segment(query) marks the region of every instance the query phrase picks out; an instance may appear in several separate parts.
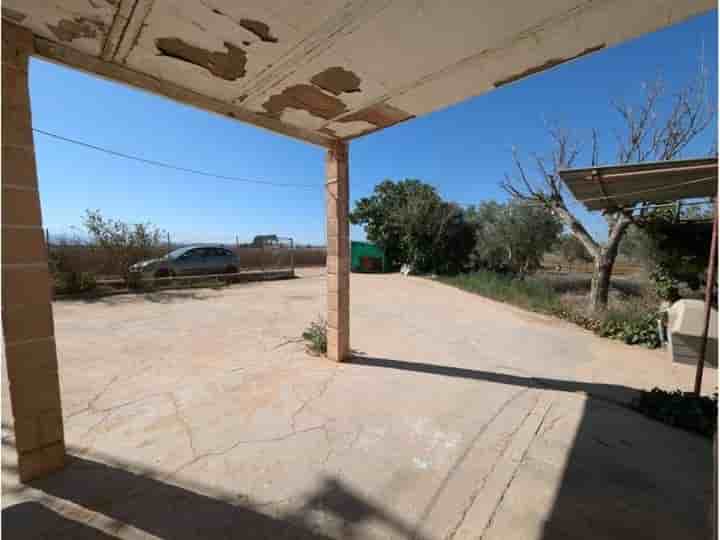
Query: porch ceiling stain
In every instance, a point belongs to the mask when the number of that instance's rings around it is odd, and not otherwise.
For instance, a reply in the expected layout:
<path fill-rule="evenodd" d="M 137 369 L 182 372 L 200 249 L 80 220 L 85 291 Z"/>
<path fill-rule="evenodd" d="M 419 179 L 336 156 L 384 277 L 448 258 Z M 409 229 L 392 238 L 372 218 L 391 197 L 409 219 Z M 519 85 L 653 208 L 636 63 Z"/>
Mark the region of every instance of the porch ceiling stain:
<path fill-rule="evenodd" d="M 201 0 L 180 2 L 161 0 L 3 0 L 3 20 L 30 29 L 35 35 L 36 55 L 309 142 L 329 147 L 337 139 L 348 140 L 440 109 L 714 8 L 713 0 L 564 0 L 485 2 L 470 0 L 435 2 L 423 0 L 309 0 L 289 3 L 281 0 Z"/>

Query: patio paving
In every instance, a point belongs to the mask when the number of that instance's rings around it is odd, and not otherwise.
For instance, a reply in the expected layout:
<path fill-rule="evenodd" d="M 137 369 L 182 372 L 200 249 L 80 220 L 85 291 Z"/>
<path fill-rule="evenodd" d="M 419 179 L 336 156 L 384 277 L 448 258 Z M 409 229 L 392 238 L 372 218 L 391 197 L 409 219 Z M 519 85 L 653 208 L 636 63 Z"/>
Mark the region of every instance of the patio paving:
<path fill-rule="evenodd" d="M 666 354 L 604 340 L 569 324 L 499 304 L 425 279 L 395 275 L 352 275 L 351 344 L 356 353 L 352 362 L 337 364 L 306 354 L 298 337 L 309 322 L 325 311 L 324 273 L 305 269 L 301 279 L 237 285 L 229 288 L 171 291 L 143 296 L 114 296 L 92 302 L 56 301 L 54 308 L 69 466 L 62 472 L 25 486 L 17 482 L 7 389 L 3 385 L 3 532 L 9 538 L 441 538 L 528 539 L 707 538 L 713 450 L 709 441 L 644 418 L 624 406 L 638 389 L 692 387 L 693 368 L 669 363 Z M 715 390 L 717 372 L 706 370 L 705 391 Z"/>

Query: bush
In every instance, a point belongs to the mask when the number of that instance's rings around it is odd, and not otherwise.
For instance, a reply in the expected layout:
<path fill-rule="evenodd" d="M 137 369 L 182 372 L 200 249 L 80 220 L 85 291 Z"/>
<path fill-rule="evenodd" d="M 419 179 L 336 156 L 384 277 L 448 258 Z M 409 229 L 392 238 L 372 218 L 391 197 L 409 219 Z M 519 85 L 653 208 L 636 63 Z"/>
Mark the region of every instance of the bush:
<path fill-rule="evenodd" d="M 96 289 L 97 283 L 94 274 L 87 272 L 70 271 L 58 275 L 57 292 L 67 294 L 74 294 L 90 292 Z"/>
<path fill-rule="evenodd" d="M 711 397 L 696 396 L 692 393 L 676 390 L 672 392 L 665 391 L 654 387 L 651 391 L 643 391 L 639 397 L 632 404 L 633 408 L 652 418 L 683 429 L 699 433 L 707 437 L 712 437 L 715 431 L 717 423 L 717 392 Z"/>
<path fill-rule="evenodd" d="M 101 247 L 106 252 L 108 259 L 113 261 L 112 266 L 121 270 L 124 276 L 127 276 L 129 266 L 137 262 L 150 257 L 156 252 L 161 242 L 162 231 L 150 223 L 130 224 L 102 216 L 99 210 L 91 211 L 87 209 L 83 224 L 94 245 Z"/>
<path fill-rule="evenodd" d="M 314 355 L 326 354 L 327 350 L 327 322 L 321 317 L 316 321 L 312 322 L 308 328 L 302 333 L 302 338 L 307 342 L 306 345 L 307 351 Z"/>
<path fill-rule="evenodd" d="M 561 291 L 566 284 L 540 278 L 519 279 L 510 275 L 482 270 L 474 273 L 450 277 L 439 277 L 439 281 L 489 298 L 514 305 L 532 311 L 552 315 L 582 327 L 604 337 L 621 340 L 628 344 L 645 346 L 649 348 L 656 348 L 660 346 L 660 339 L 657 333 L 657 312 L 642 298 L 637 300 L 625 299 L 622 304 L 598 316 L 588 315 L 562 299 L 556 285 Z"/>
<path fill-rule="evenodd" d="M 449 277 L 441 277 L 439 280 L 450 285 L 496 300 L 508 303 L 534 311 L 552 314 L 560 310 L 561 306 L 559 296 L 550 285 L 541 280 L 531 279 L 521 279 L 508 275 L 485 270 L 481 270 L 473 273 Z"/>
<path fill-rule="evenodd" d="M 398 268 L 403 264 L 409 264 L 419 273 L 456 273 L 464 269 L 475 241 L 474 226 L 466 220 L 465 213 L 458 205 L 443 200 L 434 187 L 418 180 L 407 179 L 399 182 L 386 180 L 376 185 L 371 196 L 359 199 L 349 217 L 351 224 L 364 226 L 368 240 L 381 247 L 391 268 Z"/>
<path fill-rule="evenodd" d="M 597 331 L 598 335 L 615 339 L 621 340 L 627 344 L 640 344 L 650 348 L 658 348 L 661 344 L 657 328 L 657 321 L 658 317 L 657 313 L 650 313 L 638 314 L 626 311 L 616 310 L 612 310 L 607 312 Z"/>

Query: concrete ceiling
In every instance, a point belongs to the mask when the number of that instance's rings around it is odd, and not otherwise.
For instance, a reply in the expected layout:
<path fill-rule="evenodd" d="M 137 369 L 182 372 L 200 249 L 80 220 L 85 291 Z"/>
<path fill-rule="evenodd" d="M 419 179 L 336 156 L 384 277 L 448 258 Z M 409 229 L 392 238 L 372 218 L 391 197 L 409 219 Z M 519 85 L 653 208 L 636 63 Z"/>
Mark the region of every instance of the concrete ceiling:
<path fill-rule="evenodd" d="M 313 143 L 327 145 L 338 139 L 350 139 L 442 108 L 568 61 L 715 8 L 715 0 L 446 0 L 295 0 L 55 0 L 3 0 L 2 18 L 33 30 L 37 55 Z"/>

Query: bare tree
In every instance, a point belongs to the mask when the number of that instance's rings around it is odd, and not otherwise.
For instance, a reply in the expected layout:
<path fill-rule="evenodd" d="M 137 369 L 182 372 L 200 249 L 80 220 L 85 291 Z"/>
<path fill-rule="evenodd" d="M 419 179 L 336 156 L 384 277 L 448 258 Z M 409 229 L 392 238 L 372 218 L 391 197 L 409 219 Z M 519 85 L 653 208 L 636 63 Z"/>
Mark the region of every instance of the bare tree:
<path fill-rule="evenodd" d="M 568 207 L 569 195 L 559 175 L 560 170 L 573 167 L 581 154 L 581 143 L 570 132 L 557 126 L 549 126 L 548 131 L 552 147 L 549 157 L 534 156 L 534 175 L 530 174 L 517 153 L 513 150 L 515 174 L 506 176 L 501 185 L 512 197 L 542 205 L 561 219 L 570 232 L 580 241 L 594 261 L 589 308 L 594 312 L 607 308 L 610 280 L 620 242 L 633 219 L 631 208 L 614 208 L 603 213 L 609 229 L 606 243 L 596 240 Z M 678 159 L 690 143 L 711 124 L 715 113 L 713 101 L 708 97 L 708 74 L 702 65 L 698 76 L 670 98 L 669 108 L 659 106 L 665 94 L 664 86 L 660 80 L 645 85 L 643 102 L 634 107 L 622 101 L 613 101 L 611 106 L 622 118 L 622 130 L 617 135 L 616 163 L 627 163 Z M 591 165 L 599 165 L 599 133 L 594 128 L 591 133 Z"/>

